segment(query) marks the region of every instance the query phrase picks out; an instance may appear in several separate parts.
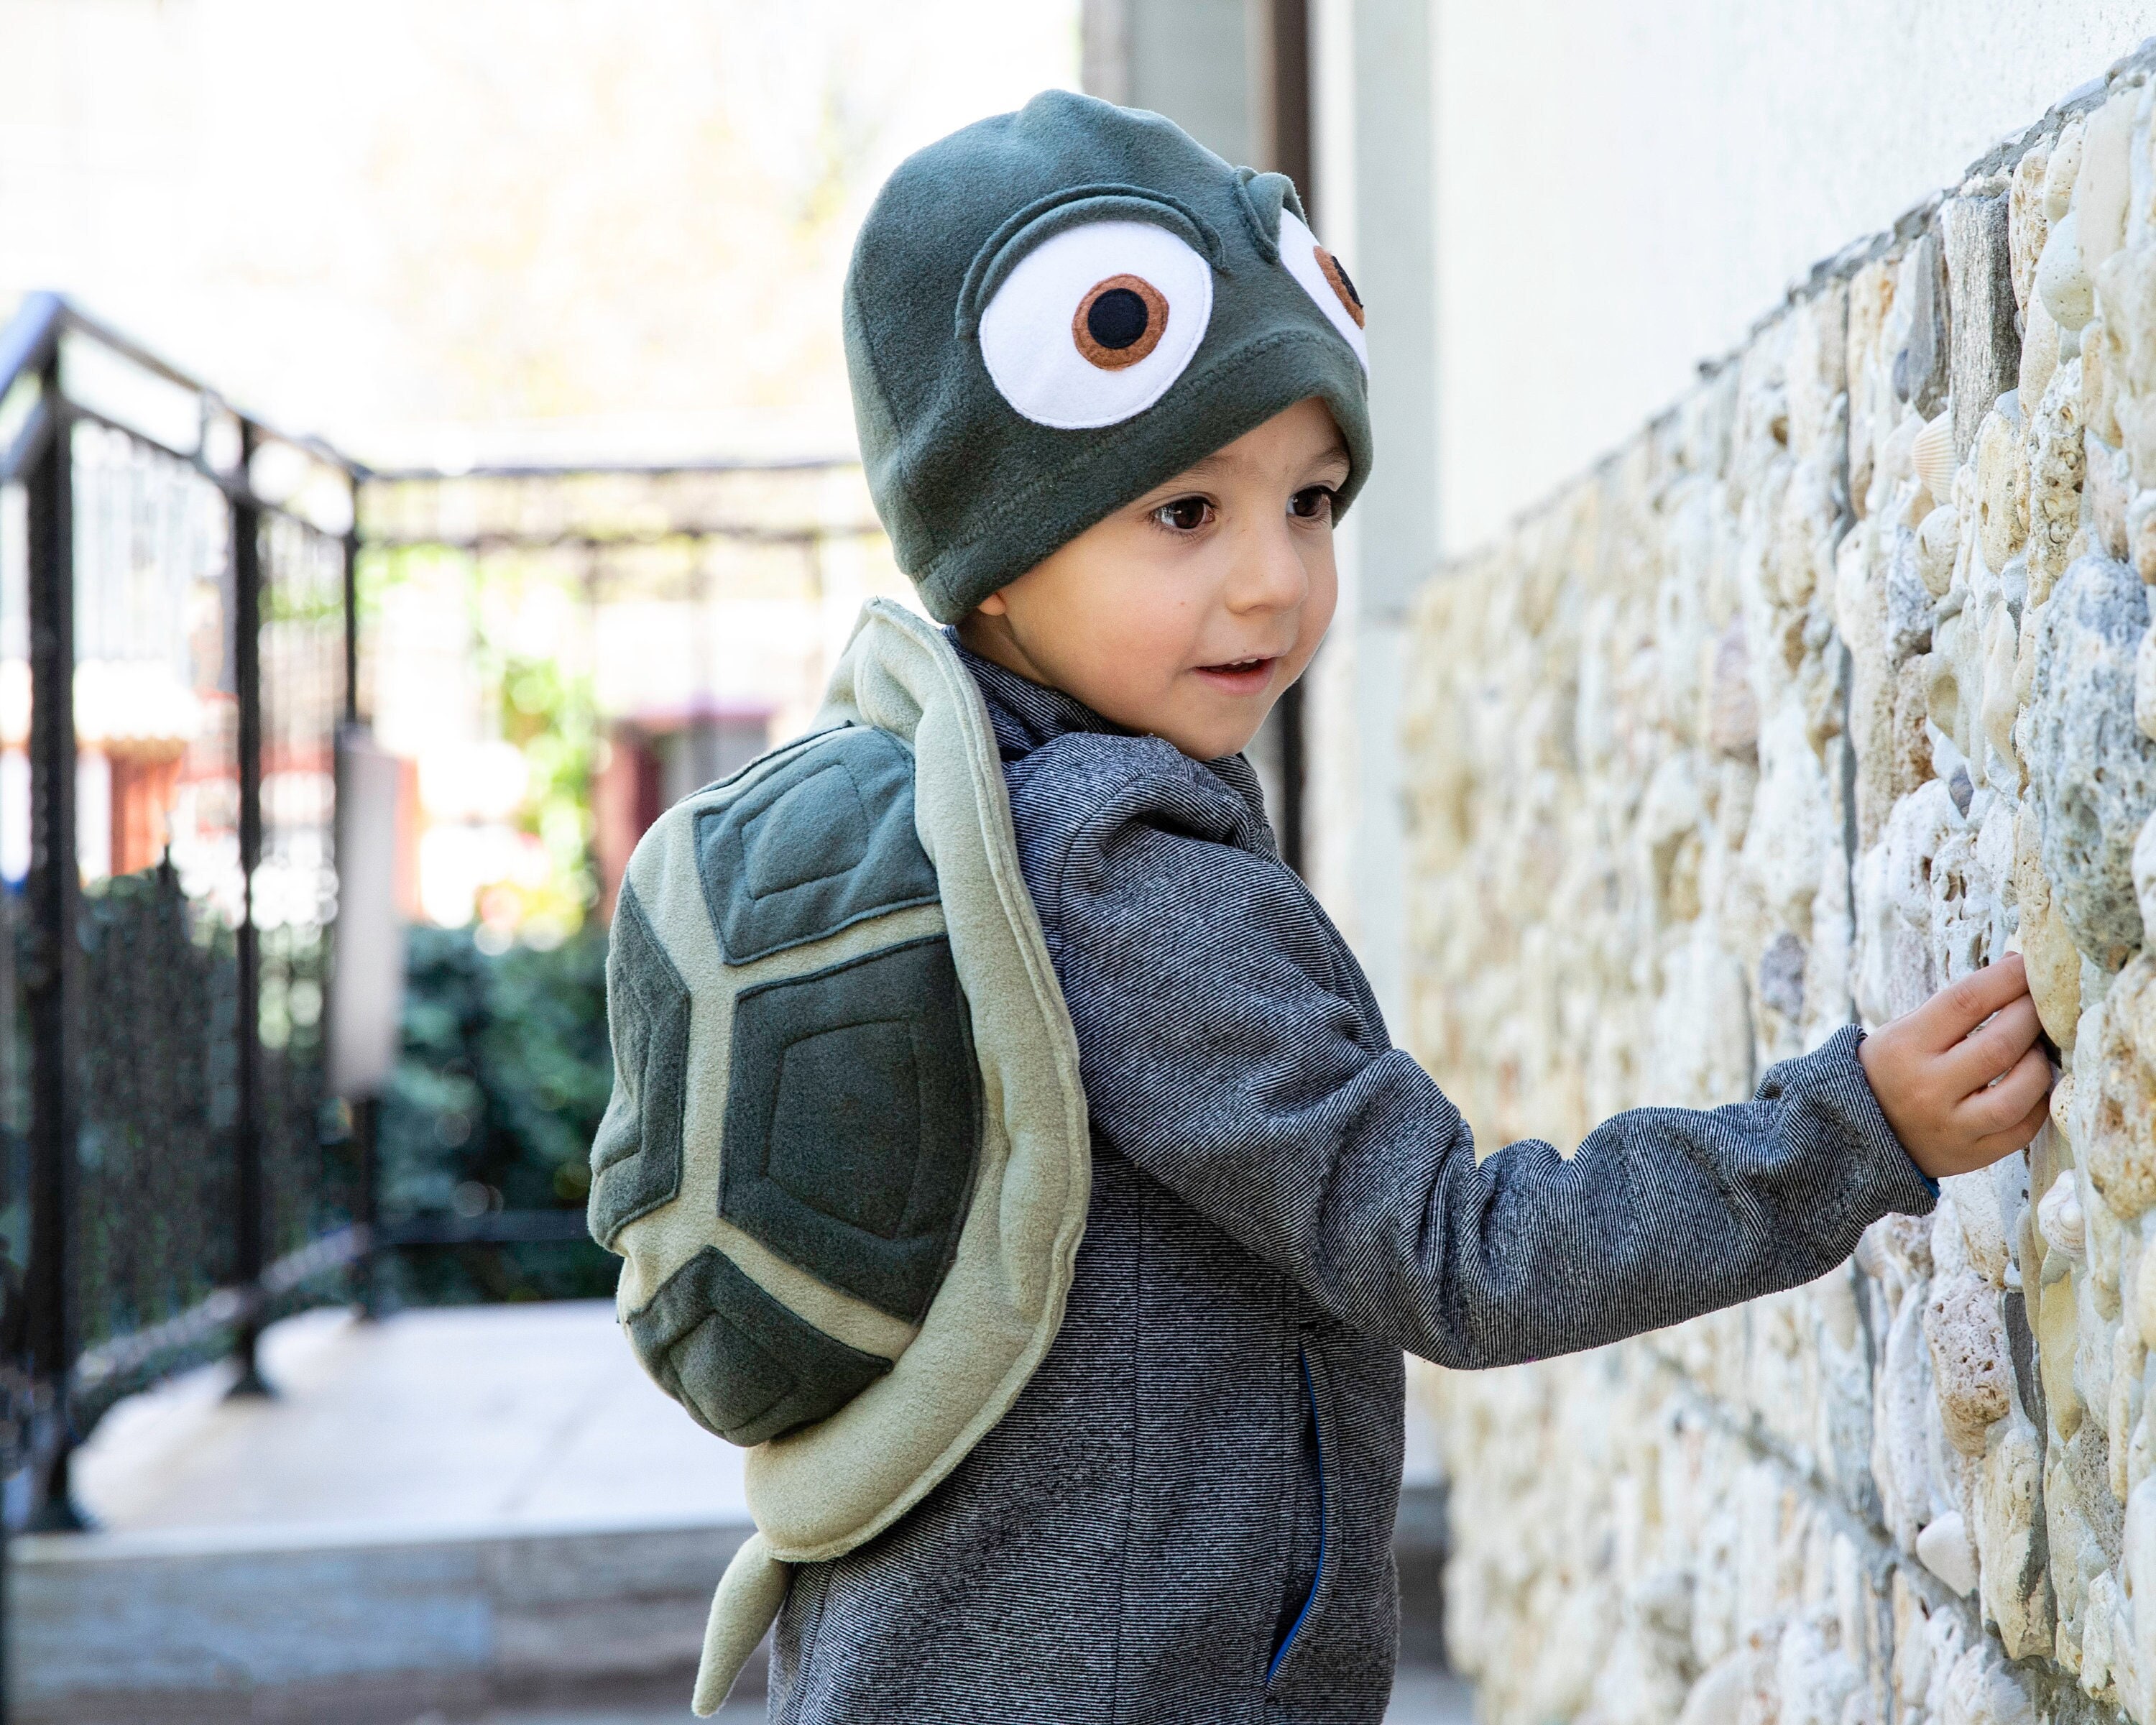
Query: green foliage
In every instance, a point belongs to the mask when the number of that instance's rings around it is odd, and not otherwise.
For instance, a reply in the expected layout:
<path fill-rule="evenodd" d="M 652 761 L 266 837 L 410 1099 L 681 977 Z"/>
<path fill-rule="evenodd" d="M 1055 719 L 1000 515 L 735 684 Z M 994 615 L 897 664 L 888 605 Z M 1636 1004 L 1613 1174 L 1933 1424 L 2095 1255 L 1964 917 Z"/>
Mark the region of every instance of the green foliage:
<path fill-rule="evenodd" d="M 598 898 L 591 798 L 602 732 L 590 672 L 567 668 L 583 657 L 578 647 L 588 626 L 581 591 L 544 555 L 509 551 L 481 557 L 445 545 L 414 545 L 366 550 L 357 567 L 363 661 L 370 663 L 394 595 L 414 607 L 411 616 L 434 618 L 464 643 L 459 696 L 472 698 L 483 716 L 482 735 L 512 744 L 525 762 L 526 788 L 511 824 L 536 839 L 544 863 L 480 885 L 478 912 L 497 938 L 512 932 L 536 947 L 562 940 L 579 928 Z M 423 738 L 413 746 L 424 769 L 431 744 Z"/>
<path fill-rule="evenodd" d="M 578 927 L 598 894 L 591 850 L 594 829 L 590 803 L 600 731 L 590 677 L 567 674 L 555 659 L 521 660 L 511 657 L 501 662 L 501 678 L 502 737 L 516 745 L 526 761 L 529 780 L 518 825 L 540 839 L 550 860 L 548 890 L 526 895 L 520 922 L 536 916 L 543 926 L 566 930 Z"/>
<path fill-rule="evenodd" d="M 417 927 L 409 931 L 402 1055 L 380 1117 L 381 1212 L 386 1221 L 415 1214 L 473 1213 L 480 1209 L 581 1210 L 588 1183 L 588 1151 L 610 1092 L 613 1070 L 604 1014 L 605 930 L 592 925 L 546 951 L 520 944 L 496 955 L 482 951 L 470 932 Z M 578 1244 L 407 1249 L 388 1272 L 393 1294 L 407 1301 L 429 1303 L 608 1296 L 613 1288 L 614 1260 L 594 1245 Z"/>

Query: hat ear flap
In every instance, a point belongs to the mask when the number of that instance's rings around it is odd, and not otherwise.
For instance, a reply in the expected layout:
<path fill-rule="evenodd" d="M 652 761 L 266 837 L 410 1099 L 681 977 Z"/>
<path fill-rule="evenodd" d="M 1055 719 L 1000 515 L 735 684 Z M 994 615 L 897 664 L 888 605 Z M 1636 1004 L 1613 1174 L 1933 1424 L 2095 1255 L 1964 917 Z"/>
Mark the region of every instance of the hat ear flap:
<path fill-rule="evenodd" d="M 1257 249 L 1268 263 L 1279 262 L 1281 216 L 1284 208 L 1305 223 L 1308 220 L 1296 188 L 1287 176 L 1276 172 L 1257 172 L 1246 167 L 1237 170 L 1243 210 Z"/>

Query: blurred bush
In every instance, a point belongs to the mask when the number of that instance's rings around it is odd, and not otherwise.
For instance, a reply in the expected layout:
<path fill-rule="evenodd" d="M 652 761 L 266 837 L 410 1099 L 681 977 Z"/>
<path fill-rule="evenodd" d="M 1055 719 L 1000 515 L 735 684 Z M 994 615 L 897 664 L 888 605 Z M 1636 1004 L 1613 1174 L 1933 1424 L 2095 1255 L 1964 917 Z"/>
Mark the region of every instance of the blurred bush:
<path fill-rule="evenodd" d="M 414 927 L 409 931 L 402 1053 L 379 1121 L 380 1209 L 385 1223 L 416 1214 L 477 1215 L 488 1210 L 581 1209 L 588 1185 L 588 1148 L 611 1090 L 612 1068 L 604 1004 L 605 929 L 594 922 L 550 949 L 517 944 L 495 953 L 484 950 L 470 931 Z M 449 1303 L 611 1296 L 617 1261 L 588 1240 L 556 1244 L 406 1248 L 382 1264 L 383 1291 L 393 1303 Z"/>

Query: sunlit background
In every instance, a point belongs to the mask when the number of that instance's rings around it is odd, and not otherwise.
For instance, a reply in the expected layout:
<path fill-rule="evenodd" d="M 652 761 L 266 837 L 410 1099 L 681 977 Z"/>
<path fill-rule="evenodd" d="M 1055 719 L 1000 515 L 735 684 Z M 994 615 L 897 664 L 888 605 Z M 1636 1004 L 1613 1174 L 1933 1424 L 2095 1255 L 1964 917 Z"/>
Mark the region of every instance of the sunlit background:
<path fill-rule="evenodd" d="M 505 545 L 529 513 L 501 485 L 377 493 L 390 522 L 362 567 L 362 704 L 382 745 L 409 764 L 398 876 L 406 912 L 426 925 L 479 927 L 483 945 L 559 945 L 605 897 L 640 827 L 665 803 L 800 728 L 862 597 L 904 593 L 858 480 L 836 306 L 852 237 L 877 185 L 904 154 L 957 126 L 1077 77 L 1075 4 L 936 0 L 901 8 L 671 0 L 575 4 L 6 0 L 0 26 L 9 58 L 41 68 L 0 106 L 0 303 L 32 288 L 56 289 L 283 429 L 319 434 L 368 469 L 460 471 L 541 462 L 831 464 L 701 482 L 690 499 L 621 481 L 589 502 L 636 545 Z M 85 656 L 148 655 L 167 667 L 162 680 L 92 671 L 80 695 L 85 740 L 116 739 L 85 758 L 85 798 L 90 874 L 142 867 L 167 779 L 209 719 L 172 640 L 188 602 L 182 590 L 129 639 L 85 644 Z M 21 744 L 23 702 L 0 680 L 0 740 Z M 182 807 L 175 859 L 230 825 L 196 822 Z M 0 796 L 28 809 L 20 768 L 0 767 Z M 697 517 L 747 531 L 699 540 L 682 533 Z"/>

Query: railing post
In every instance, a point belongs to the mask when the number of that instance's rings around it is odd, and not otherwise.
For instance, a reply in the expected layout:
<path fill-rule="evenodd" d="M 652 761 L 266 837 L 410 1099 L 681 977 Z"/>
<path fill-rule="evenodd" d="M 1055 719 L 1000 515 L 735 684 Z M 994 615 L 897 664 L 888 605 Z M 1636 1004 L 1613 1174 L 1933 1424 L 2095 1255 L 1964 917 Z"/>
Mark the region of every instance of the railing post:
<path fill-rule="evenodd" d="M 351 1101 L 353 1137 L 359 1162 L 359 1193 L 356 1221 L 364 1230 L 363 1244 L 354 1262 L 355 1292 L 361 1319 L 372 1321 L 381 1316 L 378 1147 L 379 1100 L 369 1095 Z"/>
<path fill-rule="evenodd" d="M 31 1176 L 28 1349 L 43 1419 L 51 1421 L 32 1526 L 44 1530 L 74 1530 L 85 1525 L 70 1497 L 72 1425 L 68 1389 L 80 1334 L 74 1258 L 79 1154 L 81 954 L 78 935 L 80 881 L 76 849 L 76 770 L 74 712 L 74 525 L 71 423 L 64 411 L 57 343 L 41 374 L 43 399 L 54 420 L 48 447 L 26 478 L 28 583 L 31 682 L 32 857 L 27 896 L 33 953 L 23 974 L 30 1036 Z"/>
<path fill-rule="evenodd" d="M 342 716 L 344 724 L 355 726 L 361 722 L 358 692 L 360 646 L 357 567 L 360 541 L 357 516 L 359 501 L 359 479 L 351 475 L 353 522 L 341 539 L 341 567 L 344 629 L 343 653 L 344 684 Z"/>
<path fill-rule="evenodd" d="M 239 785 L 239 843 L 244 885 L 236 942 L 238 973 L 237 1118 L 236 1122 L 238 1279 L 251 1301 L 239 1322 L 234 1350 L 239 1374 L 230 1394 L 234 1396 L 267 1396 L 272 1390 L 259 1368 L 258 1349 L 262 1324 L 259 1298 L 266 1256 L 266 1190 L 261 1133 L 260 958 L 254 889 L 262 850 L 262 702 L 260 655 L 260 507 L 251 500 L 251 465 L 259 441 L 254 424 L 243 420 L 239 485 L 230 504 Z"/>
<path fill-rule="evenodd" d="M 378 1099 L 371 1095 L 349 1099 L 352 1135 L 358 1165 L 355 1221 L 364 1230 L 363 1243 L 353 1266 L 357 1304 L 362 1320 L 373 1320 L 380 1316 L 379 1231 Z M 358 682 L 360 648 L 357 585 L 359 480 L 352 476 L 353 518 L 342 540 L 342 585 L 345 632 L 343 724 L 351 731 L 361 723 Z M 343 831 L 341 799 L 347 788 L 340 782 L 339 832 Z M 346 859 L 341 853 L 336 860 L 341 880 Z M 340 940 L 343 917 L 340 909 Z"/>

